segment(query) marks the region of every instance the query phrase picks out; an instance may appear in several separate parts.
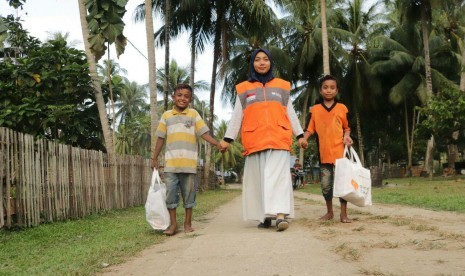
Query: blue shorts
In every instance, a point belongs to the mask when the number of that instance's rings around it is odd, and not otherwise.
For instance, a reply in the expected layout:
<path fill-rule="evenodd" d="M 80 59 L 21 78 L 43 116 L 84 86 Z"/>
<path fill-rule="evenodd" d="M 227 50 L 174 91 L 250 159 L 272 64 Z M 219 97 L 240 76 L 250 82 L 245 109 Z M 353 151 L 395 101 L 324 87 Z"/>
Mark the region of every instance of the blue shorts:
<path fill-rule="evenodd" d="M 321 183 L 322 193 L 326 201 L 331 201 L 333 197 L 334 175 L 334 170 L 335 166 L 332 164 L 322 164 L 320 165 L 321 173 Z M 339 199 L 341 203 L 345 203 L 348 202 L 341 198 L 339 198 Z"/>
<path fill-rule="evenodd" d="M 178 207 L 179 203 L 179 190 L 182 196 L 183 204 L 183 208 L 191 208 L 196 206 L 196 193 L 197 187 L 196 174 L 190 173 L 178 173 L 164 172 L 164 181 L 166 185 L 167 190 L 167 194 L 166 203 L 168 209 L 174 209 Z"/>

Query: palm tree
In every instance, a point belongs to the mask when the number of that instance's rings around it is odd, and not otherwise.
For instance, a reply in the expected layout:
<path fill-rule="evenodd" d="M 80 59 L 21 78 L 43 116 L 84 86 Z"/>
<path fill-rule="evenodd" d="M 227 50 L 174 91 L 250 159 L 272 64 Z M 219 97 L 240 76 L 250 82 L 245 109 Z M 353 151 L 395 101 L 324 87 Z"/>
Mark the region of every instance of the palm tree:
<path fill-rule="evenodd" d="M 226 153 L 216 155 L 216 158 L 214 158 L 214 162 L 216 163 L 220 162 L 220 167 L 221 175 L 224 176 L 224 171 L 228 169 L 232 169 L 236 164 L 238 159 L 242 158 L 242 153 L 243 149 L 241 144 L 237 141 L 234 141 L 230 146 L 228 151 L 224 152 Z M 218 137 L 224 137 L 228 125 L 226 121 L 222 120 L 219 125 L 216 132 Z"/>
<path fill-rule="evenodd" d="M 324 75 L 329 75 L 330 73 L 329 60 L 329 55 L 328 34 L 327 28 L 326 13 L 326 1 L 324 0 L 320 0 L 321 14 L 321 29 L 322 33 L 323 51 L 323 69 Z"/>
<path fill-rule="evenodd" d="M 190 83 L 190 76 L 187 67 L 179 67 L 176 61 L 172 60 L 169 67 L 170 69 L 169 74 L 165 74 L 166 71 L 164 69 L 158 70 L 157 83 L 157 88 L 161 90 L 165 85 L 165 80 L 168 80 L 167 87 L 168 91 L 170 91 L 170 95 L 173 92 L 176 85 L 181 83 L 186 84 Z M 196 81 L 192 87 L 195 91 L 201 91 L 208 90 L 209 84 L 205 81 Z"/>
<path fill-rule="evenodd" d="M 361 129 L 361 119 L 360 112 L 367 111 L 375 106 L 377 98 L 381 91 L 381 87 L 372 73 L 370 65 L 368 62 L 368 55 L 366 41 L 370 41 L 370 35 L 372 33 L 372 24 L 378 22 L 379 15 L 376 13 L 378 3 L 368 7 L 367 13 L 363 11 L 363 0 L 349 0 L 342 4 L 341 16 L 338 22 L 339 28 L 334 28 L 333 33 L 336 38 L 346 49 L 341 57 L 345 63 L 345 81 L 342 85 L 344 93 L 342 93 L 341 97 L 355 115 L 357 133 L 359 149 L 359 154 L 362 164 L 365 164 L 363 136 Z"/>
<path fill-rule="evenodd" d="M 165 41 L 169 42 L 169 38 L 179 36 L 184 30 L 190 30 L 189 41 L 191 52 L 190 77 L 190 86 L 194 87 L 195 62 L 197 53 L 202 53 L 205 49 L 205 45 L 209 42 L 209 38 L 211 35 L 212 29 L 209 23 L 211 15 L 208 8 L 190 0 L 180 0 L 176 1 L 170 0 L 170 8 L 168 16 L 165 16 L 165 25 L 161 26 L 155 33 L 156 40 L 160 47 L 161 46 L 165 45 Z M 160 10 L 163 16 L 165 14 L 166 6 L 166 2 L 164 6 L 162 1 L 154 1 L 155 10 Z M 135 12 L 135 20 L 143 20 L 144 17 L 142 12 L 141 5 Z M 165 59 L 170 55 L 165 54 Z M 168 70 L 165 65 L 165 70 Z M 170 91 L 168 91 L 168 96 Z"/>
<path fill-rule="evenodd" d="M 22 5 L 24 4 L 25 0 L 7 0 L 8 4 L 15 9 L 17 9 L 21 7 L 22 10 Z"/>
<path fill-rule="evenodd" d="M 7 33 L 8 29 L 7 25 L 2 16 L 0 16 L 0 50 L 4 51 L 3 50 L 4 46 L 3 43 L 7 38 L 8 34 Z"/>
<path fill-rule="evenodd" d="M 425 75 L 427 63 L 425 59 L 423 27 L 418 24 L 414 24 L 405 21 L 406 14 L 395 6 L 389 6 L 392 15 L 388 23 L 392 28 L 390 37 L 382 36 L 373 39 L 374 48 L 370 50 L 370 55 L 372 56 L 374 73 L 379 76 L 388 77 L 391 86 L 389 97 L 390 102 L 396 105 L 406 102 L 405 107 L 405 116 L 407 116 L 407 108 L 415 109 L 415 106 L 425 106 L 429 99 L 428 87 Z M 445 44 L 438 43 L 437 37 L 433 37 L 428 43 L 428 47 L 432 46 L 431 51 L 436 58 L 433 61 L 433 66 L 430 70 L 432 75 L 432 79 L 438 80 L 436 84 L 432 83 L 432 88 L 438 87 L 441 81 L 448 82 L 447 78 L 441 73 L 449 66 L 450 60 L 441 55 L 443 51 Z M 413 145 L 413 138 L 407 138 L 409 166 L 411 168 L 411 156 Z M 408 121 L 416 122 L 416 118 L 412 117 L 411 121 L 405 118 L 406 126 Z M 393 4 L 401 5 L 405 4 L 402 0 Z M 405 132 L 413 135 L 413 131 L 407 131 Z M 412 116 L 416 115 L 412 109 Z M 410 129 L 415 129 L 413 124 Z"/>
<path fill-rule="evenodd" d="M 170 60 L 170 29 L 171 21 L 170 23 L 171 9 L 171 1 L 169 0 L 164 0 L 165 4 L 164 12 L 165 22 L 164 29 L 165 27 L 165 64 L 164 69 L 165 67 L 165 72 L 169 72 Z M 168 96 L 171 90 L 169 90 L 168 85 L 169 80 L 168 79 L 168 75 L 165 75 L 164 81 L 163 83 L 165 99 L 164 109 L 167 110 L 168 108 Z"/>
<path fill-rule="evenodd" d="M 145 113 L 149 109 L 146 102 L 147 96 L 147 85 L 139 85 L 138 83 L 125 80 L 124 87 L 120 93 L 119 99 L 115 102 L 115 106 L 117 110 L 116 117 L 120 119 L 120 124 L 130 120 L 138 114 L 141 113 Z"/>
<path fill-rule="evenodd" d="M 213 129 L 213 123 L 214 105 L 218 68 L 221 68 L 221 63 L 228 60 L 228 33 L 232 26 L 241 25 L 260 25 L 264 27 L 268 26 L 269 16 L 272 12 L 271 8 L 264 4 L 262 0 L 258 0 L 248 1 L 244 0 L 236 1 L 230 0 L 224 1 L 202 0 L 182 0 L 177 7 L 172 8 L 173 14 L 171 22 L 177 22 L 180 24 L 171 23 L 174 29 L 171 33 L 172 36 L 177 35 L 182 28 L 191 30 L 190 42 L 191 44 L 191 74 L 192 84 L 194 81 L 193 75 L 194 71 L 195 55 L 198 49 L 201 51 L 205 41 L 211 38 L 214 46 L 213 55 L 212 77 L 210 85 L 210 111 L 207 118 L 205 118 L 210 129 Z M 256 28 L 258 33 L 260 28 Z M 206 164 L 209 165 L 208 158 Z"/>
<path fill-rule="evenodd" d="M 236 96 L 235 85 L 249 78 L 250 70 L 250 58 L 253 51 L 258 48 L 267 48 L 271 53 L 275 66 L 274 74 L 278 76 L 287 75 L 282 78 L 290 78 L 291 69 L 289 56 L 283 48 L 285 48 L 281 34 L 276 31 L 281 27 L 278 22 L 277 18 L 273 17 L 273 23 L 276 27 L 269 29 L 263 29 L 259 34 L 252 28 L 242 25 L 231 27 L 227 47 L 229 48 L 227 61 L 223 62 L 220 69 L 224 80 L 221 98 L 224 103 L 235 103 Z"/>
<path fill-rule="evenodd" d="M 99 79 L 97 73 L 96 64 L 96 60 L 93 54 L 90 49 L 89 36 L 89 30 L 88 23 L 86 18 L 87 14 L 86 5 L 86 0 L 78 0 L 80 15 L 81 27 L 85 49 L 85 51 L 89 65 L 89 70 L 91 78 L 97 105 L 103 133 L 105 142 L 106 149 L 108 154 L 113 155 L 115 152 L 114 147 L 113 140 L 107 116 L 105 109 L 105 103 L 103 97 Z"/>
<path fill-rule="evenodd" d="M 215 11 L 217 16 L 214 22 L 213 45 L 214 45 L 213 56 L 212 76 L 210 94 L 210 114 L 208 118 L 210 129 L 213 129 L 214 105 L 217 77 L 217 68 L 222 66 L 229 58 L 229 51 L 228 42 L 232 37 L 229 31 L 235 29 L 239 26 L 260 26 L 260 28 L 250 28 L 255 30 L 257 35 L 264 30 L 271 30 L 276 17 L 272 9 L 261 0 L 244 0 L 230 1 L 216 1 L 216 7 Z M 211 149 L 208 145 L 207 149 L 206 168 L 210 167 L 210 155 Z M 220 70 L 219 78 L 224 77 L 224 71 Z"/>
<path fill-rule="evenodd" d="M 118 154 L 140 155 L 150 159 L 150 116 L 147 108 L 146 113 L 138 113 L 128 121 L 123 124 L 119 124 L 117 135 L 116 150 Z"/>
<path fill-rule="evenodd" d="M 163 69 L 158 70 L 157 83 L 157 88 L 161 91 L 163 91 L 163 87 L 165 78 L 167 75 L 168 83 L 168 87 L 169 91 L 173 92 L 177 84 L 184 83 L 182 84 L 187 84 L 191 82 L 187 67 L 178 67 L 177 61 L 173 60 L 170 65 L 170 71 L 168 76 Z M 208 91 L 209 85 L 206 81 L 201 80 L 194 83 L 193 92 L 197 90 L 197 93 L 193 93 L 193 99 L 190 105 L 196 108 L 197 104 L 200 100 L 198 97 L 198 91 Z M 168 106 L 171 106 L 172 98 L 171 100 L 171 96 L 168 100 Z M 208 111 L 203 114 L 208 114 L 210 110 L 206 110 Z M 204 116 L 201 117 L 204 118 Z"/>
<path fill-rule="evenodd" d="M 400 23 L 406 27 L 411 29 L 415 28 L 416 24 L 419 23 L 421 27 L 421 35 L 423 44 L 424 64 L 424 68 L 425 72 L 424 76 L 425 82 L 425 89 L 427 100 L 425 103 L 426 105 L 433 94 L 433 89 L 430 52 L 429 45 L 429 30 L 432 18 L 432 5 L 440 3 L 436 0 L 413 0 L 403 1 L 397 0 L 390 4 L 390 1 L 385 1 L 386 4 L 394 5 L 395 9 L 399 11 L 400 19 Z M 432 156 L 434 148 L 434 138 L 432 135 L 429 141 L 428 140 L 425 161 L 425 169 L 432 180 L 433 174 L 433 158 Z"/>
<path fill-rule="evenodd" d="M 127 74 L 127 70 L 120 67 L 118 63 L 113 60 L 109 58 L 104 60 L 102 65 L 97 64 L 97 69 L 100 76 L 102 76 L 102 82 L 107 84 L 109 89 L 110 95 L 110 103 L 109 110 L 108 114 L 113 114 L 111 115 L 113 125 L 112 129 L 116 131 L 115 103 L 119 88 L 117 86 L 114 93 L 115 84 L 121 83 L 121 73 L 123 76 Z M 116 138 L 113 134 L 113 139 L 117 139 Z M 115 80 L 114 78 L 118 78 Z"/>
<path fill-rule="evenodd" d="M 81 41 L 77 40 L 70 41 L 70 33 L 68 32 L 64 33 L 60 32 L 48 32 L 48 36 L 46 40 L 48 42 L 52 40 L 58 40 L 66 42 L 68 46 L 72 48 L 79 44 L 80 42 Z"/>
<path fill-rule="evenodd" d="M 204 16 L 199 20 L 188 20 L 188 22 L 201 22 L 208 26 L 212 26 L 212 32 L 208 32 L 213 41 L 213 61 L 210 88 L 210 102 L 209 100 L 210 110 L 209 115 L 206 121 L 210 129 L 213 129 L 214 105 L 216 89 L 216 85 L 218 78 L 218 68 L 221 68 L 221 64 L 229 59 L 228 52 L 229 31 L 232 27 L 241 25 L 252 26 L 260 26 L 264 28 L 268 27 L 270 22 L 270 15 L 273 13 L 270 7 L 265 4 L 263 0 L 194 0 L 185 0 L 181 3 L 187 7 L 197 5 L 206 11 L 199 14 L 191 14 L 191 16 Z M 208 145 L 206 160 L 205 164 L 207 168 L 210 166 L 210 148 Z M 209 169 L 205 170 L 204 180 L 208 178 Z M 193 30 L 202 30 L 202 28 L 192 29 Z"/>
<path fill-rule="evenodd" d="M 435 26 L 435 30 L 440 34 L 443 39 L 449 41 L 449 44 L 462 70 L 453 70 L 448 76 L 449 79 L 453 79 L 460 78 L 459 89 L 465 93 L 465 49 L 464 45 L 465 41 L 465 21 L 462 15 L 465 10 L 465 2 L 457 0 L 441 1 L 441 10 L 437 9 L 433 14 Z M 448 145 L 448 167 L 455 170 L 455 163 L 458 151 L 457 145 L 452 143 Z M 459 137 L 460 131 L 456 130 L 451 135 L 451 137 Z M 458 77 L 455 72 L 460 72 Z M 451 65 L 451 69 L 454 69 Z"/>
<path fill-rule="evenodd" d="M 465 93 L 465 21 L 463 15 L 465 11 L 465 2 L 461 0 L 450 0 L 448 1 L 442 1 L 441 4 L 443 9 L 438 16 L 438 24 L 441 29 L 439 31 L 445 34 L 446 38 L 449 40 L 451 45 L 455 50 L 460 61 L 461 66 L 460 75 L 460 90 Z"/>
<path fill-rule="evenodd" d="M 140 154 L 144 156 L 150 157 L 150 131 L 148 125 L 150 123 L 149 106 L 146 102 L 147 94 L 147 85 L 139 85 L 135 82 L 130 82 L 126 80 L 124 88 L 121 92 L 118 100 L 115 104 L 117 110 L 116 117 L 120 119 L 119 122 L 116 145 L 117 152 L 121 154 Z"/>
<path fill-rule="evenodd" d="M 179 27 L 183 26 L 187 29 L 190 29 L 190 36 L 189 40 L 191 53 L 190 72 L 190 84 L 192 88 L 195 81 L 195 66 L 196 58 L 198 53 L 204 53 L 208 39 L 211 35 L 211 23 L 209 15 L 207 13 L 210 9 L 206 9 L 201 6 L 196 4 L 190 5 L 191 1 L 189 1 L 185 4 L 179 9 L 180 14 L 178 17 L 181 24 L 178 24 Z M 183 18 L 186 21 L 182 21 Z M 194 15 L 196 16 L 189 16 Z"/>
<path fill-rule="evenodd" d="M 153 25 L 152 8 L 149 9 L 145 9 L 145 14 L 146 36 L 147 41 L 148 63 L 149 78 L 150 98 L 150 108 L 151 120 L 150 118 L 151 125 L 150 129 L 151 137 L 151 157 L 154 158 L 155 147 L 157 138 L 156 139 L 155 133 L 158 126 L 157 101 L 156 73 L 155 45 L 154 40 L 154 29 Z M 151 0 L 145 0 L 145 7 L 152 7 L 152 3 Z"/>
<path fill-rule="evenodd" d="M 327 45 L 328 56 L 324 58 L 323 50 L 324 46 L 323 37 L 323 20 L 328 21 L 335 26 L 336 13 L 331 9 L 327 17 L 325 11 L 325 18 L 320 14 L 321 2 L 316 0 L 310 1 L 298 0 L 300 1 L 287 1 L 286 12 L 290 15 L 281 19 L 281 23 L 286 43 L 285 48 L 289 56 L 293 57 L 292 72 L 292 79 L 294 87 L 291 93 L 295 98 L 294 102 L 294 106 L 300 115 L 301 123 L 305 129 L 309 110 L 308 106 L 312 105 L 319 96 L 318 85 L 318 80 L 322 74 L 328 74 L 330 71 L 337 75 L 341 75 L 342 69 L 339 59 L 333 57 L 340 57 L 344 55 L 344 50 L 340 45 L 339 41 L 335 40 L 335 35 L 330 36 Z M 304 153 L 301 148 L 299 155 L 300 160 L 304 160 Z M 325 72 L 323 63 L 328 67 Z M 324 39 L 328 39 L 327 33 Z M 322 64 L 321 60 L 325 60 Z"/>
<path fill-rule="evenodd" d="M 159 12 L 160 15 L 164 17 L 164 24 L 161 29 L 154 34 L 157 39 L 160 46 L 165 46 L 165 61 L 164 65 L 165 71 L 169 71 L 170 59 L 170 37 L 174 37 L 171 33 L 171 27 L 172 21 L 171 17 L 173 10 L 177 9 L 178 1 L 170 0 L 154 0 L 150 5 L 153 11 Z M 140 4 L 136 9 L 134 13 L 134 18 L 135 22 L 144 20 L 146 12 L 144 13 L 146 9 L 147 4 Z M 166 77 L 163 83 L 164 99 L 164 109 L 166 110 L 168 107 L 169 95 L 170 93 L 168 85 L 169 80 Z"/>
<path fill-rule="evenodd" d="M 97 61 L 107 52 L 107 60 L 110 60 L 110 45 L 114 43 L 117 57 L 123 53 L 127 42 L 126 38 L 123 34 L 124 27 L 125 25 L 122 19 L 126 11 L 125 7 L 128 0 L 112 0 L 108 1 L 86 1 L 86 7 L 89 13 L 88 17 L 90 22 L 89 37 L 90 48 Z M 110 94 L 111 107 L 114 105 L 113 90 L 111 79 L 108 83 Z M 113 120 L 113 143 L 115 139 L 114 135 L 115 123 Z M 108 70 L 107 75 L 110 80 L 110 71 Z M 113 110 L 113 117 L 114 115 L 114 108 Z"/>
<path fill-rule="evenodd" d="M 294 84 L 291 94 L 294 98 L 294 106 L 298 113 L 301 121 L 301 125 L 305 128 L 308 114 L 309 106 L 319 95 L 317 90 L 318 84 L 318 79 L 321 75 L 323 70 L 321 60 L 323 59 L 322 50 L 322 38 L 320 24 L 320 14 L 318 13 L 319 1 L 290 1 L 285 7 L 289 16 L 285 17 L 280 20 L 286 43 L 284 47 L 287 52 L 287 56 L 292 57 L 292 81 Z M 304 150 L 299 148 L 299 159 L 304 161 Z"/>
<path fill-rule="evenodd" d="M 108 60 L 108 59 L 103 61 L 103 64 L 97 64 L 97 67 L 99 75 L 102 76 L 102 81 L 104 82 L 108 82 L 112 77 L 117 76 L 126 76 L 127 74 L 127 70 L 123 68 L 120 67 L 119 63 L 112 59 Z M 109 72 L 110 78 L 108 75 Z"/>

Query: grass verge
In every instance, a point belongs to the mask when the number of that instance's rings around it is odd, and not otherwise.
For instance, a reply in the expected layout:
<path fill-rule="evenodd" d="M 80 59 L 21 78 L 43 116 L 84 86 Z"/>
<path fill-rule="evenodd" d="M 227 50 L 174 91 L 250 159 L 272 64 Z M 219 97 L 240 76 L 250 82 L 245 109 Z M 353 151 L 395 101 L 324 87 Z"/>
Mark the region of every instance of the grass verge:
<path fill-rule="evenodd" d="M 42 225 L 35 228 L 16 231 L 0 230 L 0 275 L 93 275 L 106 266 L 120 263 L 144 249 L 161 242 L 166 238 L 161 232 L 152 230 L 145 220 L 145 208 L 141 206 L 122 210 L 110 211 L 106 213 L 92 215 L 80 220 L 68 221 Z M 240 190 L 221 190 L 203 192 L 196 195 L 198 204 L 194 211 L 193 216 L 195 228 L 195 221 L 219 206 L 229 201 L 240 194 Z M 184 216 L 184 208 L 178 207 L 178 222 L 182 223 Z"/>
<path fill-rule="evenodd" d="M 410 178 L 384 179 L 382 187 L 372 187 L 372 199 L 374 204 L 379 203 L 383 203 L 404 205 L 439 211 L 453 211 L 461 213 L 465 213 L 465 178 L 459 177 L 455 179 L 439 177 L 432 180 L 421 177 L 414 177 Z M 300 191 L 321 195 L 321 188 L 319 184 L 310 184 Z"/>

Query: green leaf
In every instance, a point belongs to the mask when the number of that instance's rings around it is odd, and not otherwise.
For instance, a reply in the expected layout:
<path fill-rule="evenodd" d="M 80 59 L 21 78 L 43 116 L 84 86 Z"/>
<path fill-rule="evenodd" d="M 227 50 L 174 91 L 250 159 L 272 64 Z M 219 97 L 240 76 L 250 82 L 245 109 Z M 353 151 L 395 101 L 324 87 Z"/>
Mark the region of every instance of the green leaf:
<path fill-rule="evenodd" d="M 116 4 L 121 7 L 125 7 L 128 2 L 128 0 L 116 0 Z"/>

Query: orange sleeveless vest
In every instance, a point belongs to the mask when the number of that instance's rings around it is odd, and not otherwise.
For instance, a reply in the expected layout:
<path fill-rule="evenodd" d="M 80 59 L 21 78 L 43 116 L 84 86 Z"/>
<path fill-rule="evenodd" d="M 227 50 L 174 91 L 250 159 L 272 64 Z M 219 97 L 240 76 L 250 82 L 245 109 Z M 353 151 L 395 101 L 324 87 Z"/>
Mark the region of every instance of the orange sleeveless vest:
<path fill-rule="evenodd" d="M 290 83 L 279 78 L 275 78 L 264 85 L 259 82 L 251 82 L 247 81 L 240 83 L 235 87 L 243 109 L 243 116 L 241 132 L 241 137 L 244 150 L 243 155 L 245 156 L 263 150 L 270 149 L 291 150 L 292 138 L 292 127 L 287 112 L 287 107 L 290 95 Z"/>

